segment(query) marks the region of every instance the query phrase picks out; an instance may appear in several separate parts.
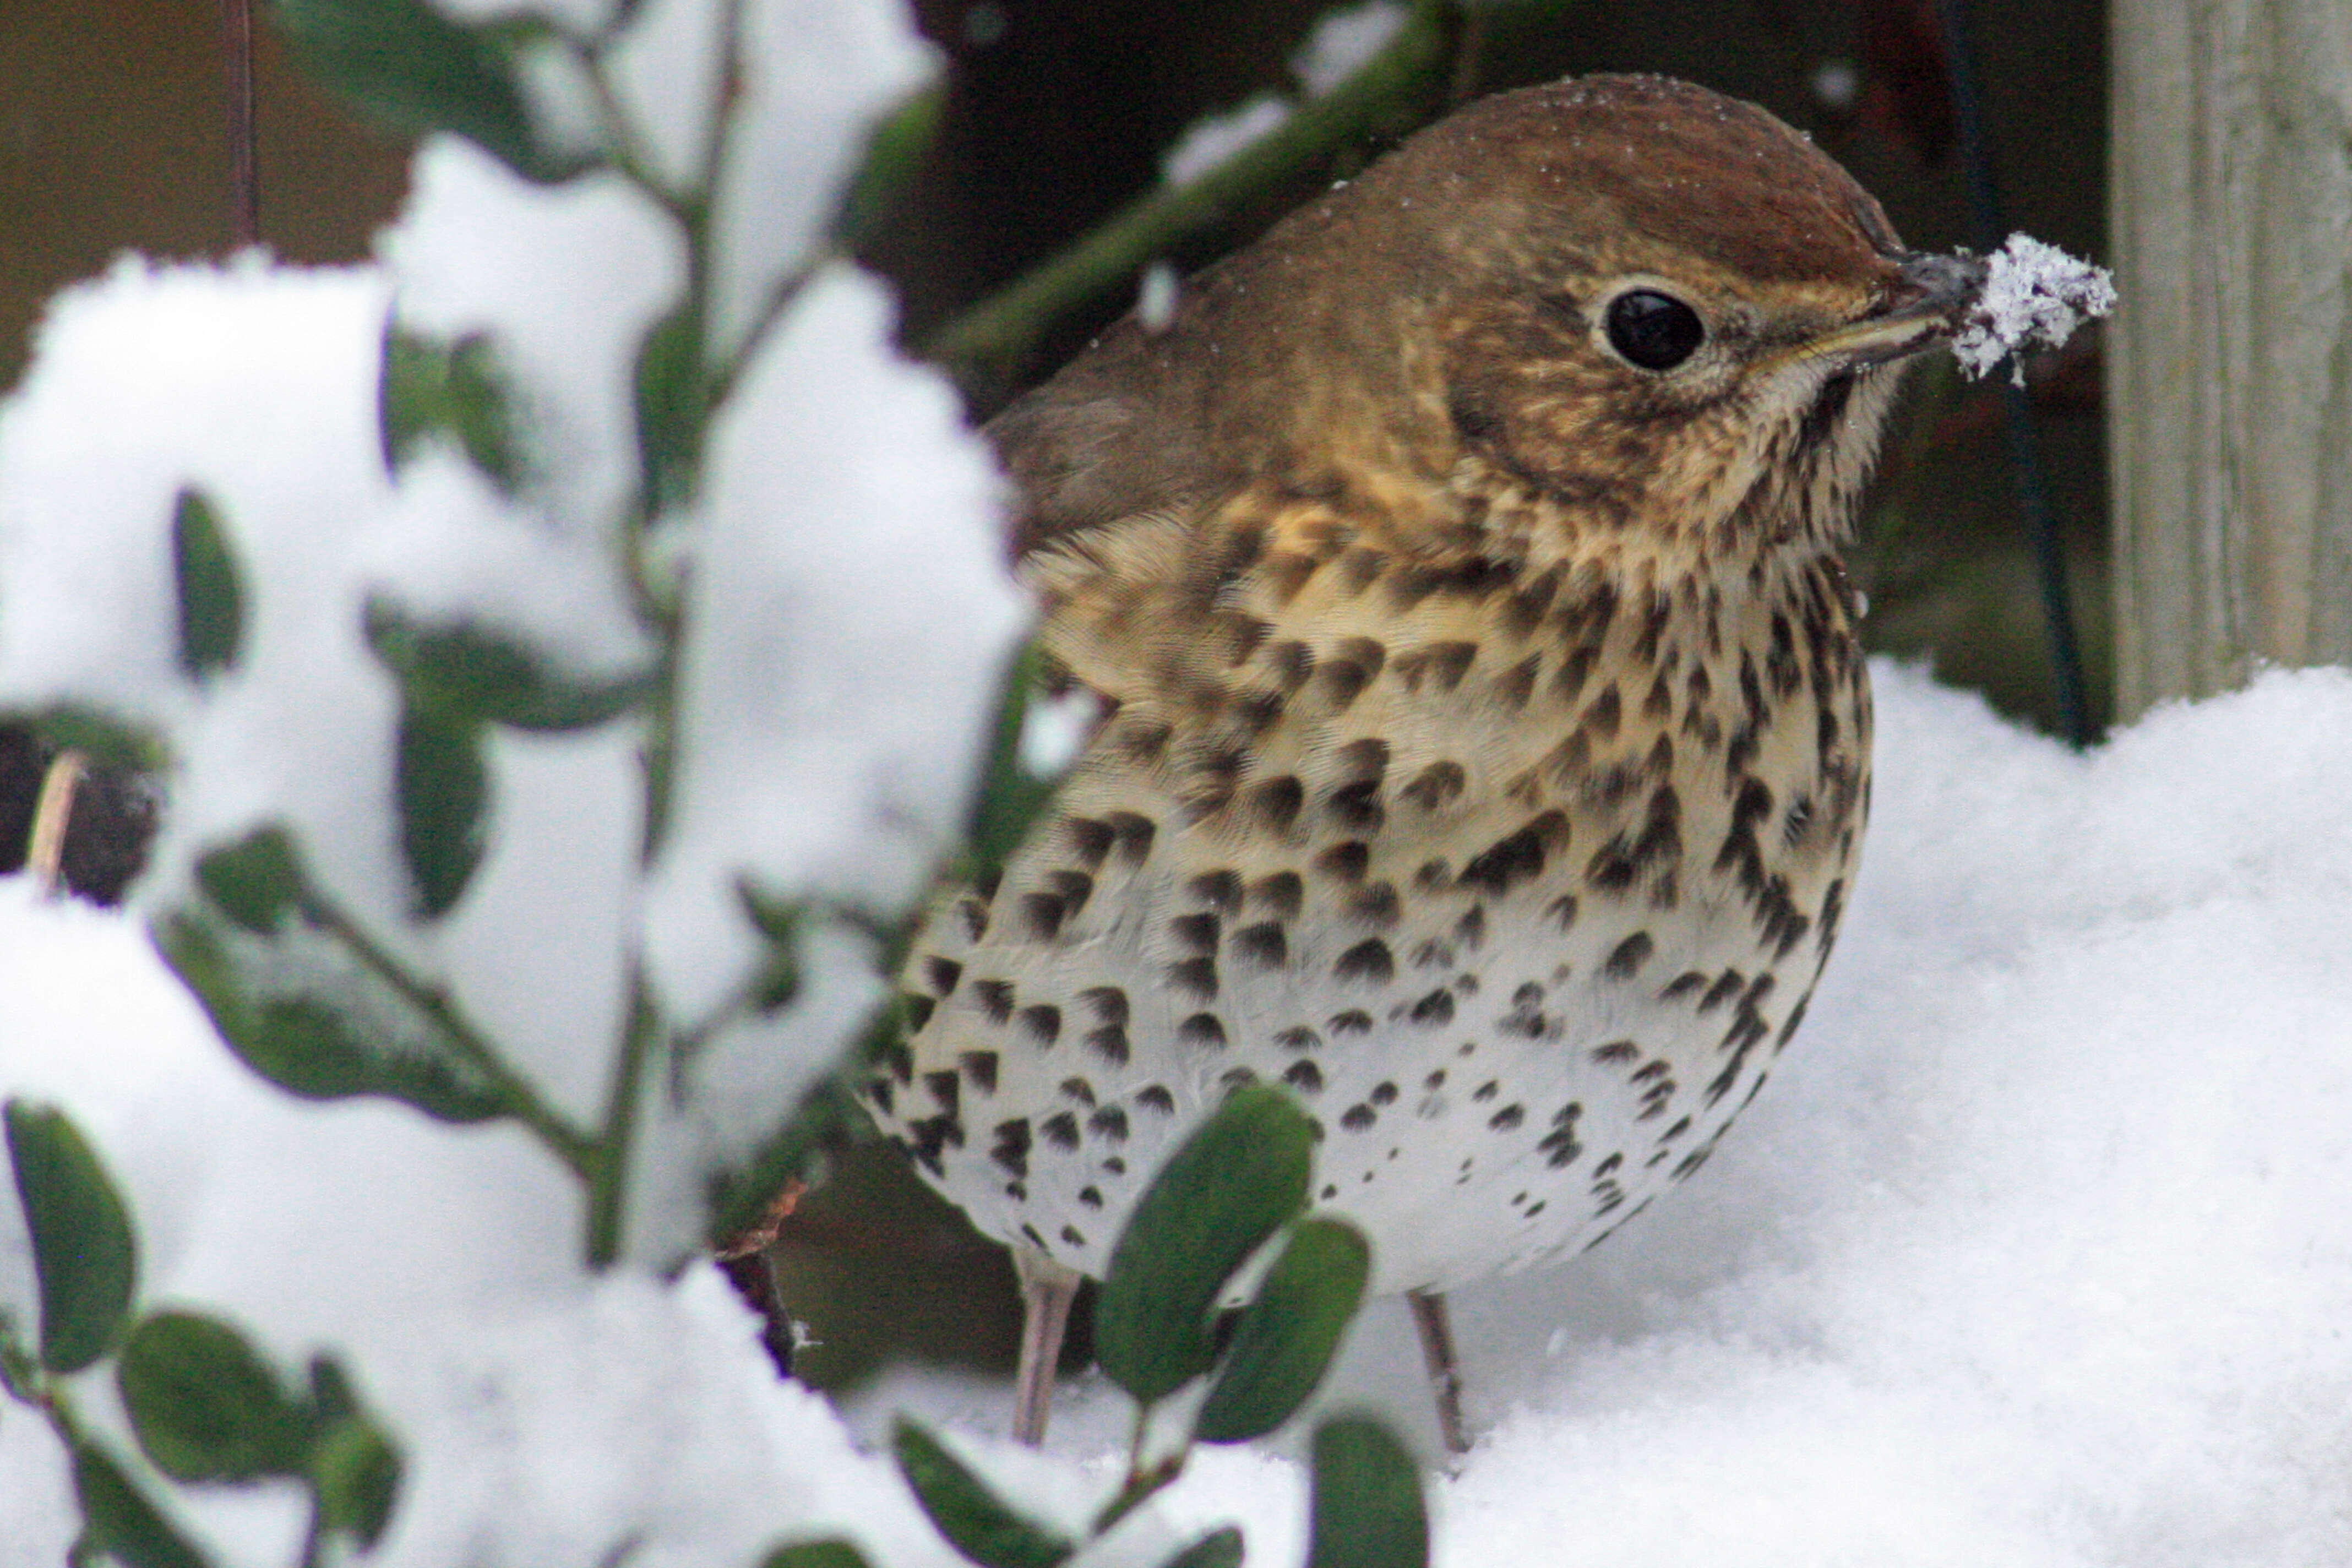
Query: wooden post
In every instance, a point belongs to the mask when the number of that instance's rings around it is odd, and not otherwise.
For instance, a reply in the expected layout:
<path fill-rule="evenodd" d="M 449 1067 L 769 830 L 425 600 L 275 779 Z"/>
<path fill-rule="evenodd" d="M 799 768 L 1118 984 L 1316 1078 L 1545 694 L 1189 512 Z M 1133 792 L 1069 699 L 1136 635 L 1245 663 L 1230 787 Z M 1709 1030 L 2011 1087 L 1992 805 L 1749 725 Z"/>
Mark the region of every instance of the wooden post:
<path fill-rule="evenodd" d="M 2111 235 L 2121 304 L 2107 333 L 2107 398 L 2116 595 L 2118 719 L 2127 719 L 2165 700 L 2211 693 L 2242 683 L 2259 666 L 2352 663 L 2352 0 L 2115 0 L 2112 11 Z"/>

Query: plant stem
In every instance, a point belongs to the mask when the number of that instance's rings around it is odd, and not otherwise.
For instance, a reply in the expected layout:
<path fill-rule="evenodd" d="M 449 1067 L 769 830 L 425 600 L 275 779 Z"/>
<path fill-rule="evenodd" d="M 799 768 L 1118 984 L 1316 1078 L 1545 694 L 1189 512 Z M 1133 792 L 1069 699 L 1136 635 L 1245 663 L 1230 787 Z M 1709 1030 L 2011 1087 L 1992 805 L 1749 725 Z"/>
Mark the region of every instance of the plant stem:
<path fill-rule="evenodd" d="M 445 990 L 418 979 L 341 910 L 312 889 L 304 897 L 305 914 L 344 946 L 367 969 L 427 1017 L 459 1055 L 494 1084 L 507 1112 L 528 1127 L 576 1173 L 587 1178 L 598 1154 L 594 1142 L 543 1102 L 530 1085 L 512 1069 Z"/>
<path fill-rule="evenodd" d="M 1222 219 L 1233 207 L 1305 170 L 1347 142 L 1387 129 L 1451 64 L 1450 37 L 1458 23 L 1455 0 L 1418 0 L 1388 44 L 1330 93 L 1301 103 L 1285 122 L 1192 181 L 1163 187 L 1137 200 L 1072 246 L 955 319 L 921 347 L 922 356 L 948 364 L 967 385 L 1016 375 L 1054 323 L 1129 279 L 1150 261 Z"/>

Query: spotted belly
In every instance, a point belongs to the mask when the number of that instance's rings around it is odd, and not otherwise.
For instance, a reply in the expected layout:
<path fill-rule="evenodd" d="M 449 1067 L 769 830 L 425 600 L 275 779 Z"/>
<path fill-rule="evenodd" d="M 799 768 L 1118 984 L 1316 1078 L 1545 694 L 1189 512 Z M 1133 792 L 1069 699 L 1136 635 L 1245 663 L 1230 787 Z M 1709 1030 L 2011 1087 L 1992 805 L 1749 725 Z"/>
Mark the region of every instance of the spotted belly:
<path fill-rule="evenodd" d="M 1774 659 L 1797 640 L 1789 617 L 1759 613 L 1707 686 L 1610 679 L 1606 629 L 1580 662 L 1570 642 L 1550 681 L 1528 680 L 1518 646 L 1433 637 L 1383 648 L 1380 669 L 1336 678 L 1357 697 L 1338 708 L 1296 700 L 1236 767 L 1150 704 L 1129 704 L 1097 738 L 1046 820 L 995 886 L 953 890 L 932 911 L 906 977 L 916 1029 L 869 1092 L 879 1119 L 982 1230 L 1098 1275 L 1130 1207 L 1172 1146 L 1236 1085 L 1287 1085 L 1317 1120 L 1317 1194 L 1371 1237 L 1377 1289 L 1445 1289 L 1593 1244 L 1702 1165 L 1795 1031 L 1836 935 L 1866 809 L 1867 691 L 1850 644 Z M 1352 657 L 1345 637 L 1306 649 L 1317 680 Z"/>

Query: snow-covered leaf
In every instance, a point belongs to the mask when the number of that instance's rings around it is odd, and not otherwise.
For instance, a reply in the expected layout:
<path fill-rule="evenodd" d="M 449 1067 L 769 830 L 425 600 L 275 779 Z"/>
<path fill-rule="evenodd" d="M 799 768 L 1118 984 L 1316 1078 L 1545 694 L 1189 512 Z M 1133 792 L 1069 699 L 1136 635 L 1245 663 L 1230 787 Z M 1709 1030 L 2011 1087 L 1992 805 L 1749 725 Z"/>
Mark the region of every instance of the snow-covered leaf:
<path fill-rule="evenodd" d="M 1075 1547 L 1069 1539 L 1032 1521 L 1003 1501 L 981 1479 L 938 1441 L 912 1422 L 901 1420 L 893 1427 L 892 1447 L 902 1474 L 941 1534 L 967 1558 L 984 1568 L 1055 1568 L 1072 1556 Z"/>
<path fill-rule="evenodd" d="M 581 172 L 584 159 L 548 148 L 537 135 L 511 66 L 499 46 L 480 31 L 461 26 L 445 17 L 424 0 L 275 0 L 274 12 L 302 65 L 386 129 L 409 135 L 447 131 L 472 140 L 530 179 L 556 182 Z"/>

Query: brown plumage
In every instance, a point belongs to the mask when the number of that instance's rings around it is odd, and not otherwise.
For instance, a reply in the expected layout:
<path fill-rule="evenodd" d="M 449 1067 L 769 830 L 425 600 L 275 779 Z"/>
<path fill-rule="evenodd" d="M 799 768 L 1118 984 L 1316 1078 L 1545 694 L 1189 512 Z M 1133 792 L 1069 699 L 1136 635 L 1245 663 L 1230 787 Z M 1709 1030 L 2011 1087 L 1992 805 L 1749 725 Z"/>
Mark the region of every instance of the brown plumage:
<path fill-rule="evenodd" d="M 1021 495 L 1015 542 L 1056 670 L 1105 699 L 1106 721 L 1000 885 L 944 893 L 906 972 L 916 1030 L 871 1099 L 931 1178 L 1023 1258 L 1034 1308 L 1019 1430 L 1038 1436 L 1051 1347 L 1075 1273 L 1098 1271 L 1130 1205 L 1172 1144 L 1236 1082 L 1286 1082 L 1321 1122 L 1318 1194 L 1372 1237 L 1376 1288 L 1413 1292 L 1425 1334 L 1443 1341 L 1437 1291 L 1597 1241 L 1702 1163 L 1793 1033 L 1837 931 L 1868 803 L 1869 702 L 1852 595 L 1837 557 L 1898 378 L 1883 365 L 1943 337 L 1980 279 L 1975 264 L 1905 252 L 1874 202 L 1822 153 L 1760 110 L 1659 78 L 1595 78 L 1499 96 L 1455 114 L 1195 280 L 1163 331 L 1130 319 L 991 427 Z"/>

